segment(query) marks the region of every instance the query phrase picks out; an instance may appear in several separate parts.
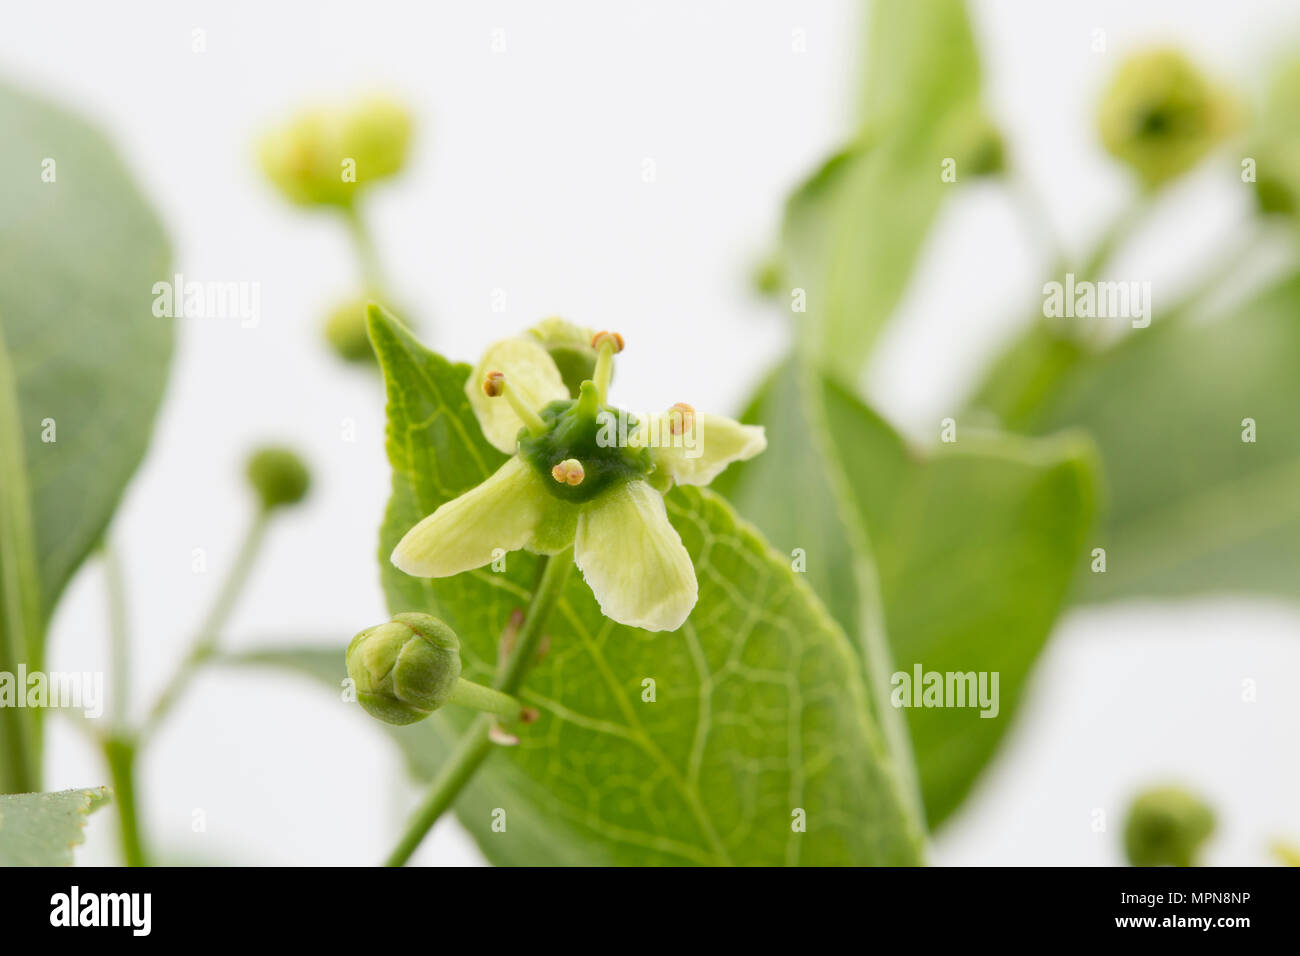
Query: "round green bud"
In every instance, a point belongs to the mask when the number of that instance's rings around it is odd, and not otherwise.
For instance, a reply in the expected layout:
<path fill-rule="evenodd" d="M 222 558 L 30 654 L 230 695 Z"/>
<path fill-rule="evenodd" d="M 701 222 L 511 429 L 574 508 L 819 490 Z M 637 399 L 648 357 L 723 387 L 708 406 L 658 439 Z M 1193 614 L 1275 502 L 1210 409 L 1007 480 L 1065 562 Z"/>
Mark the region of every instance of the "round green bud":
<path fill-rule="evenodd" d="M 1295 217 L 1300 213 L 1300 59 L 1285 64 L 1272 80 L 1267 100 L 1248 152 L 1254 162 L 1256 196 L 1262 212 Z"/>
<path fill-rule="evenodd" d="M 1138 795 L 1131 807 L 1124 827 L 1124 843 L 1129 863 L 1134 866 L 1194 866 L 1199 846 L 1213 833 L 1215 823 L 1213 811 L 1196 796 L 1178 786 L 1165 786 L 1148 790 Z"/>
<path fill-rule="evenodd" d="M 266 447 L 257 451 L 249 458 L 246 469 L 247 477 L 265 508 L 270 509 L 296 504 L 304 498 L 310 488 L 310 474 L 303 460 L 293 451 L 280 447 Z"/>
<path fill-rule="evenodd" d="M 968 139 L 964 152 L 965 158 L 965 171 L 974 176 L 995 176 L 1005 171 L 1006 161 L 1004 140 L 996 126 L 981 112 L 972 119 L 966 131 Z"/>
<path fill-rule="evenodd" d="M 408 150 L 412 125 L 410 114 L 399 104 L 389 99 L 374 98 L 345 109 L 319 109 L 303 112 L 288 123 L 264 136 L 259 146 L 259 158 L 265 173 L 287 198 L 300 205 L 351 206 L 359 187 L 391 176 L 403 168 Z"/>
<path fill-rule="evenodd" d="M 1108 153 L 1132 168 L 1148 189 L 1154 189 L 1193 168 L 1238 125 L 1237 110 L 1231 99 L 1206 79 L 1189 59 L 1176 50 L 1153 50 L 1131 57 L 1121 66 L 1102 99 L 1098 116 L 1100 137 Z"/>
<path fill-rule="evenodd" d="M 773 297 L 782 291 L 785 280 L 783 265 L 779 257 L 775 254 L 758 263 L 754 268 L 751 276 L 751 280 L 754 290 L 760 295 L 766 297 Z"/>
<path fill-rule="evenodd" d="M 325 339 L 337 356 L 350 363 L 375 365 L 376 360 L 367 329 L 367 301 L 359 299 L 346 302 L 333 309 L 326 318 L 322 328 Z"/>
<path fill-rule="evenodd" d="M 360 632 L 350 642 L 346 656 L 347 671 L 354 684 L 358 702 L 372 716 L 389 724 L 402 725 L 417 722 L 447 703 L 460 677 L 461 667 L 458 638 L 452 629 L 438 619 L 423 613 L 401 613 L 389 622 Z"/>
<path fill-rule="evenodd" d="M 374 97 L 356 104 L 343 118 L 341 139 L 350 156 L 356 159 L 357 183 L 368 183 L 391 177 L 400 172 L 405 165 L 412 136 L 413 121 L 409 111 L 399 103 L 389 98 Z"/>

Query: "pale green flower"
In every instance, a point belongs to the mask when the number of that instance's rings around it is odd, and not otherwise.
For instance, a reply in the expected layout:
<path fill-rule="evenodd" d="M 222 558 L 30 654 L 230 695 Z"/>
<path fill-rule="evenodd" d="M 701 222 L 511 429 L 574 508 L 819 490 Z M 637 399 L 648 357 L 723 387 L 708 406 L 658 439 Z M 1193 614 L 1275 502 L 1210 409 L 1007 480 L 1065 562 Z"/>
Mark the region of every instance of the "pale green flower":
<path fill-rule="evenodd" d="M 499 553 L 522 549 L 541 554 L 559 554 L 572 546 L 575 560 L 607 618 L 652 631 L 679 629 L 696 603 L 699 589 L 691 559 L 667 515 L 663 496 L 674 484 L 705 485 L 732 462 L 752 458 L 767 446 L 763 430 L 720 416 L 699 414 L 681 403 L 661 415 L 640 420 L 606 404 L 613 354 L 624 347 L 621 336 L 601 331 L 589 341 L 596 358 L 592 375 L 572 398 L 542 336 L 504 340 L 490 347 L 466 389 L 487 440 L 513 456 L 482 484 L 442 506 L 409 531 L 394 550 L 391 560 L 399 569 L 418 577 L 445 577 L 489 564 Z"/>

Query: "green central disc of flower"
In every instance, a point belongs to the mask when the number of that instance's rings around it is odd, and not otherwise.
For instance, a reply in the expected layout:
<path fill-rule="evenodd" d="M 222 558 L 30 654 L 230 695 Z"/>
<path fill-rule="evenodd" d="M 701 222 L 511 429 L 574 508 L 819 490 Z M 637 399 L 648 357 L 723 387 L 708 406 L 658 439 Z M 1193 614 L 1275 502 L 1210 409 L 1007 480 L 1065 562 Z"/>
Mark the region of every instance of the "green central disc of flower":
<path fill-rule="evenodd" d="M 577 400 L 553 401 L 538 413 L 548 427 L 544 433 L 535 435 L 526 430 L 520 433 L 519 454 L 536 468 L 545 480 L 546 487 L 558 498 L 577 503 L 589 501 L 616 484 L 647 477 L 654 467 L 648 449 L 628 446 L 627 437 L 635 430 L 636 420 L 627 413 L 599 403 L 594 385 L 586 381 Z M 581 484 L 572 485 L 555 480 L 552 474 L 555 465 L 572 458 L 581 464 L 584 474 Z"/>

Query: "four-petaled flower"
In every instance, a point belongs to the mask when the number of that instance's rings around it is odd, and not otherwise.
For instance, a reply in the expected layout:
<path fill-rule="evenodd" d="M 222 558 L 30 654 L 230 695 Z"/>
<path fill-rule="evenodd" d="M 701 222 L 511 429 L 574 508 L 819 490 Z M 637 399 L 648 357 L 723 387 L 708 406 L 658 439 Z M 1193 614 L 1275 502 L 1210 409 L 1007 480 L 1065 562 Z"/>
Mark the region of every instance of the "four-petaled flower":
<path fill-rule="evenodd" d="M 604 615 L 621 623 L 654 631 L 675 630 L 683 624 L 697 601 L 698 585 L 690 557 L 667 516 L 663 495 L 675 484 L 706 485 L 730 463 L 751 458 L 767 446 L 763 430 L 678 404 L 659 416 L 640 420 L 606 404 L 614 354 L 624 347 L 618 333 L 600 332 L 586 342 L 563 342 L 568 358 L 583 353 L 596 359 L 574 398 L 542 335 L 494 343 L 467 384 L 469 398 L 488 442 L 513 456 L 480 485 L 441 506 L 404 535 L 391 556 L 395 566 L 418 577 L 445 577 L 486 565 L 500 552 L 523 549 L 540 554 L 558 554 L 570 548 Z M 576 329 L 564 323 L 559 329 L 571 340 Z"/>

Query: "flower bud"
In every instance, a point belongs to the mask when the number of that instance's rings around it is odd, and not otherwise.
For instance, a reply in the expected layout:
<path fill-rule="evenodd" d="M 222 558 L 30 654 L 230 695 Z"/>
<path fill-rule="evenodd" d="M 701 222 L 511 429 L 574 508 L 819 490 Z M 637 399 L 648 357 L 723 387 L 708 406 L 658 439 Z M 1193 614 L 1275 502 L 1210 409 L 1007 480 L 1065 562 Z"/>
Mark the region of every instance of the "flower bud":
<path fill-rule="evenodd" d="M 1172 50 L 1154 50 L 1131 57 L 1120 68 L 1101 102 L 1098 120 L 1101 139 L 1108 152 L 1132 168 L 1148 189 L 1153 189 L 1191 169 L 1237 126 L 1236 108 L 1228 96 L 1211 84 L 1182 53 Z"/>
<path fill-rule="evenodd" d="M 310 475 L 306 465 L 296 453 L 286 448 L 278 447 L 265 447 L 257 451 L 249 458 L 246 468 L 247 478 L 257 494 L 264 508 L 271 509 L 296 504 L 304 498 L 310 488 Z"/>
<path fill-rule="evenodd" d="M 337 307 L 326 317 L 322 330 L 326 341 L 338 357 L 349 363 L 366 364 L 375 364 L 376 360 L 367 329 L 367 300 L 359 299 L 346 302 Z"/>
<path fill-rule="evenodd" d="M 343 118 L 342 140 L 352 157 L 356 159 L 358 183 L 368 183 L 393 176 L 402 170 L 408 154 L 413 124 L 412 117 L 403 105 L 392 99 L 381 97 L 373 97 L 356 104 Z"/>
<path fill-rule="evenodd" d="M 318 109 L 302 113 L 285 126 L 264 136 L 258 152 L 264 172 L 288 199 L 301 205 L 351 206 L 358 188 L 393 175 L 404 165 L 411 133 L 411 119 L 406 110 L 394 101 L 376 98 L 360 102 L 348 109 Z"/>
<path fill-rule="evenodd" d="M 978 177 L 999 175 L 1006 169 L 1006 152 L 1003 138 L 999 130 L 984 112 L 979 111 L 963 119 L 960 135 L 962 161 L 960 166 L 962 174 Z"/>
<path fill-rule="evenodd" d="M 1168 786 L 1148 790 L 1138 795 L 1130 809 L 1124 831 L 1125 848 L 1130 864 L 1136 866 L 1193 866 L 1200 846 L 1213 831 L 1215 823 L 1212 810 L 1197 797 L 1180 787 Z"/>
<path fill-rule="evenodd" d="M 1273 79 L 1267 100 L 1249 151 L 1250 156 L 1255 160 L 1256 194 L 1261 211 L 1294 217 L 1300 214 L 1300 59 L 1286 64 Z"/>
<path fill-rule="evenodd" d="M 436 618 L 423 613 L 401 613 L 390 622 L 359 632 L 350 643 L 346 655 L 347 671 L 354 684 L 358 701 L 371 716 L 391 724 L 404 725 L 420 721 L 449 701 L 460 677 L 461 667 L 458 638 L 452 629 Z"/>

